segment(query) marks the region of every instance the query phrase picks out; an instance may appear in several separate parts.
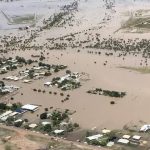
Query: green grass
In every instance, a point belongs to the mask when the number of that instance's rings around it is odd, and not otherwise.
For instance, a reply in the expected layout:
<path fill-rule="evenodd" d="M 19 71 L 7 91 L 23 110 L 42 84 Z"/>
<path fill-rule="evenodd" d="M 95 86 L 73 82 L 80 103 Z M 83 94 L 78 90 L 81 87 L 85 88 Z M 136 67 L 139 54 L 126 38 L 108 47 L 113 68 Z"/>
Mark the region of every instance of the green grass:
<path fill-rule="evenodd" d="M 144 74 L 149 74 L 150 72 L 150 68 L 148 67 L 131 67 L 130 67 L 123 66 L 118 68 L 121 68 L 129 70 L 138 72 Z"/>

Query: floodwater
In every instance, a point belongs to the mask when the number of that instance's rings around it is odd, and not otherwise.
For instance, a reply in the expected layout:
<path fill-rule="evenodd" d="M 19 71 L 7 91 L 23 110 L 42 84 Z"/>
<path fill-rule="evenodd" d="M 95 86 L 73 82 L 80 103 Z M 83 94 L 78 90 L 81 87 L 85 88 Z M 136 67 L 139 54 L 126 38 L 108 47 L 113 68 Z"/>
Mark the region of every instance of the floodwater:
<path fill-rule="evenodd" d="M 21 82 L 8 82 L 8 84 L 14 84 L 21 87 L 18 94 L 14 96 L 14 102 L 20 102 L 24 104 L 30 103 L 35 104 L 42 105 L 41 111 L 52 106 L 56 108 L 76 110 L 75 114 L 71 116 L 73 121 L 79 123 L 84 128 L 91 128 L 95 127 L 100 128 L 108 128 L 112 129 L 121 128 L 126 124 L 131 123 L 136 123 L 142 120 L 150 124 L 149 112 L 150 98 L 149 86 L 150 88 L 150 74 L 142 74 L 138 72 L 117 68 L 120 66 L 126 66 L 139 67 L 142 57 L 125 56 L 125 60 L 114 55 L 109 57 L 104 55 L 105 51 L 97 50 L 102 52 L 102 55 L 88 54 L 85 49 L 79 53 L 75 52 L 78 50 L 67 49 L 66 51 L 50 51 L 46 50 L 45 53 L 46 58 L 45 62 L 52 64 L 62 64 L 67 65 L 70 70 L 74 72 L 84 72 L 90 74 L 90 80 L 86 82 L 82 82 L 82 87 L 76 90 L 64 92 L 66 96 L 67 94 L 71 94 L 70 100 L 63 103 L 60 101 L 64 98 L 60 96 L 60 90 L 54 87 L 50 87 L 48 88 L 44 87 L 44 82 L 51 81 L 52 77 L 64 75 L 66 71 L 62 71 L 50 77 L 41 80 L 37 80 L 30 84 L 24 84 Z M 62 28 L 55 28 L 41 32 L 39 37 L 36 39 L 35 43 L 40 44 L 46 43 L 46 38 L 58 37 L 66 34 L 75 32 L 92 27 L 98 26 L 104 16 L 105 16 L 106 10 L 102 7 L 104 3 L 97 0 L 89 0 L 83 1 L 79 4 L 79 11 L 75 14 L 76 22 L 80 23 L 74 27 Z M 60 7 L 71 2 L 71 0 L 63 1 L 64 0 L 48 1 L 44 0 L 38 1 L 25 0 L 23 1 L 18 1 L 10 3 L 0 2 L 0 9 L 11 15 L 30 13 L 37 13 L 38 16 L 48 16 L 60 10 Z M 86 94 L 86 91 L 93 88 L 102 88 L 108 90 L 124 91 L 128 93 L 124 98 L 118 99 L 103 96 Z M 116 30 L 120 26 L 119 22 L 121 17 L 118 15 L 111 20 L 115 22 L 106 23 L 103 29 L 90 32 L 100 33 L 102 37 L 106 35 L 108 36 Z M 40 54 L 41 51 L 21 51 L 11 52 L 6 57 L 19 55 L 29 59 L 32 54 Z M 5 21 L 0 22 L 0 29 L 10 29 L 17 26 L 8 25 L 6 20 L 3 18 L 1 13 L 0 18 Z M 119 35 L 123 38 L 129 37 L 131 38 L 142 37 L 146 38 L 145 34 L 136 34 L 132 35 L 123 33 Z M 120 2 L 121 7 L 116 9 L 122 11 L 123 6 L 122 3 L 126 3 L 124 10 L 133 9 L 132 5 L 128 5 L 128 1 Z M 33 92 L 32 88 L 46 90 L 46 93 L 41 93 Z M 58 95 L 50 95 L 49 91 L 53 92 L 57 91 Z M 117 103 L 114 105 L 109 104 L 113 99 Z M 103 65 L 105 61 L 109 61 L 106 66 Z M 21 34 L 23 32 L 15 31 L 15 33 Z M 0 75 L 1 80 L 6 75 Z M 106 11 L 109 15 L 114 13 Z M 148 60 L 148 66 L 150 65 L 150 60 Z M 13 74 L 11 71 L 7 76 Z M 46 55 L 48 51 L 50 55 Z M 144 6 L 146 3 L 143 4 L 143 8 Z M 84 39 L 83 35 L 82 39 Z"/>
<path fill-rule="evenodd" d="M 17 95 L 14 96 L 14 102 L 20 102 L 24 104 L 28 103 L 42 105 L 41 109 L 39 113 L 43 111 L 45 107 L 46 109 L 52 106 L 55 108 L 65 109 L 76 110 L 76 113 L 72 116 L 72 120 L 79 123 L 83 128 L 90 128 L 94 127 L 101 128 L 108 128 L 112 129 L 121 128 L 126 124 L 131 123 L 136 123 L 141 120 L 146 122 L 150 122 L 150 118 L 146 115 L 149 113 L 149 106 L 150 102 L 149 99 L 150 95 L 149 91 L 150 79 L 149 81 L 150 75 L 148 74 L 143 74 L 136 72 L 122 69 L 117 66 L 139 66 L 139 62 L 142 58 L 139 57 L 135 58 L 130 56 L 123 60 L 120 58 L 116 58 L 116 56 L 112 56 L 108 57 L 103 54 L 101 56 L 97 55 L 91 55 L 84 51 L 78 53 L 75 51 L 66 50 L 68 51 L 51 51 L 47 57 L 46 62 L 56 64 L 67 64 L 69 69 L 75 72 L 85 72 L 90 74 L 90 80 L 82 83 L 82 87 L 78 89 L 71 91 L 64 92 L 66 96 L 67 94 L 71 94 L 70 100 L 63 103 L 60 101 L 64 98 L 60 96 L 61 91 L 54 87 L 45 88 L 43 84 L 47 81 L 51 81 L 52 77 L 57 76 L 61 76 L 65 74 L 65 71 L 62 71 L 56 74 L 51 77 L 46 78 L 42 80 L 37 80 L 30 84 L 26 84 L 19 82 L 8 82 L 9 84 L 12 83 L 21 87 L 22 87 Z M 103 96 L 86 94 L 86 91 L 93 88 L 101 88 L 109 90 L 125 91 L 128 94 L 124 98 L 118 99 Z M 39 89 L 46 90 L 46 94 L 35 92 L 33 92 L 33 88 Z M 23 56 L 27 58 L 31 58 L 30 57 L 29 53 L 25 52 Z M 49 91 L 55 92 L 59 93 L 57 95 L 51 94 L 50 96 Z M 115 105 L 111 105 L 110 103 L 113 99 L 116 103 Z M 107 59 L 108 63 L 105 67 L 103 64 Z M 98 62 L 95 65 L 94 61 Z M 20 56 L 22 53 L 20 51 Z M 33 53 L 35 54 L 40 52 Z M 63 56 L 60 54 L 63 53 Z M 19 51 L 17 54 L 19 55 Z M 59 60 L 57 59 L 59 56 Z M 20 94 L 23 93 L 23 95 Z"/>
<path fill-rule="evenodd" d="M 4 20 L 0 22 L 0 29 L 14 29 L 24 25 L 19 24 L 13 25 L 9 25 L 9 24 L 8 20 L 5 17 L 2 12 L 3 12 L 9 17 L 20 16 L 29 15 L 33 15 L 35 14 L 37 18 L 37 22 L 41 22 L 43 19 L 43 17 L 47 17 L 48 14 L 50 16 L 56 12 L 60 11 L 60 8 L 65 5 L 68 4 L 74 0 L 68 0 L 64 1 L 60 0 L 18 0 L 20 1 L 6 2 L 0 2 L 0 20 Z"/>

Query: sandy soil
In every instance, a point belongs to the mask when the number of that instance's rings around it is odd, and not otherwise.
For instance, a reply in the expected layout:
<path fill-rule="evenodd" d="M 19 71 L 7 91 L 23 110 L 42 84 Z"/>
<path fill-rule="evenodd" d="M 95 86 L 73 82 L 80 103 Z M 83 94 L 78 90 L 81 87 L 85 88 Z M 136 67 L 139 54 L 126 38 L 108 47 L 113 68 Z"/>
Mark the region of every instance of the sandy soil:
<path fill-rule="evenodd" d="M 53 149 L 58 150 L 60 150 L 59 147 L 61 147 L 61 150 L 74 149 L 75 150 L 105 150 L 105 148 L 100 148 L 89 146 L 85 145 L 87 144 L 82 144 L 74 142 L 71 142 L 58 138 L 49 137 L 42 134 L 29 131 L 26 131 L 21 129 L 8 127 L 1 125 L 0 124 L 0 128 L 7 131 L 13 132 L 16 134 L 12 136 L 10 140 L 3 144 L 7 145 L 7 143 L 12 144 L 10 145 L 15 145 L 16 149 L 25 150 L 29 149 L 31 150 L 42 149 L 46 148 L 47 144 L 51 142 L 52 143 L 55 145 L 55 143 L 60 143 Z M 1 150 L 4 150 L 4 148 L 2 144 L 0 144 L 0 146 Z M 6 136 L 0 138 L 0 139 L 5 137 Z"/>

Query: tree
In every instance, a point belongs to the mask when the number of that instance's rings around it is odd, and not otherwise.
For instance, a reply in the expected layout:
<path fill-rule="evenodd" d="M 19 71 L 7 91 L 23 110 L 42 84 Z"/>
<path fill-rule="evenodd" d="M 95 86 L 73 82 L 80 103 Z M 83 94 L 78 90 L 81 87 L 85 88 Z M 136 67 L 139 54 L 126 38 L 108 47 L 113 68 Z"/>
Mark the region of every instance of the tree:
<path fill-rule="evenodd" d="M 32 79 L 34 76 L 34 70 L 29 70 L 29 77 Z"/>
<path fill-rule="evenodd" d="M 40 115 L 40 119 L 47 119 L 47 113 L 43 113 L 41 114 Z"/>
<path fill-rule="evenodd" d="M 13 117 L 8 117 L 6 121 L 6 125 L 10 126 L 13 125 L 14 119 Z"/>
<path fill-rule="evenodd" d="M 66 70 L 66 74 L 71 74 L 71 71 L 70 70 Z"/>
<path fill-rule="evenodd" d="M 4 110 L 8 109 L 7 105 L 3 103 L 0 103 L 0 110 Z"/>
<path fill-rule="evenodd" d="M 46 124 L 43 128 L 44 131 L 47 132 L 51 132 L 52 130 L 52 128 L 50 124 Z"/>
<path fill-rule="evenodd" d="M 0 81 L 0 87 L 2 87 L 2 89 L 5 85 L 6 84 L 2 81 Z"/>
<path fill-rule="evenodd" d="M 16 127 L 21 127 L 21 126 L 23 122 L 21 121 L 17 122 L 15 122 L 14 125 Z"/>

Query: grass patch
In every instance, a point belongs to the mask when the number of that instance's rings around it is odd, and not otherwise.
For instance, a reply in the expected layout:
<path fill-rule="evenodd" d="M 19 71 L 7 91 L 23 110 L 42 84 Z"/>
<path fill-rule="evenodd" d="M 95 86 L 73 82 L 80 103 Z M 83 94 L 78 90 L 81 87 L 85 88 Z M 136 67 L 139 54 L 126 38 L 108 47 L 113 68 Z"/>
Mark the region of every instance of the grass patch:
<path fill-rule="evenodd" d="M 129 70 L 138 72 L 144 74 L 149 74 L 150 72 L 150 68 L 148 67 L 131 67 L 121 66 L 123 67 L 118 67 L 120 68 Z"/>

